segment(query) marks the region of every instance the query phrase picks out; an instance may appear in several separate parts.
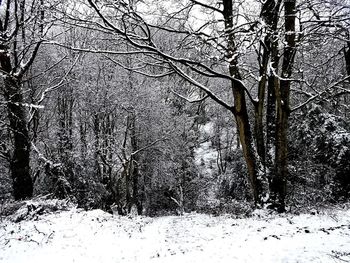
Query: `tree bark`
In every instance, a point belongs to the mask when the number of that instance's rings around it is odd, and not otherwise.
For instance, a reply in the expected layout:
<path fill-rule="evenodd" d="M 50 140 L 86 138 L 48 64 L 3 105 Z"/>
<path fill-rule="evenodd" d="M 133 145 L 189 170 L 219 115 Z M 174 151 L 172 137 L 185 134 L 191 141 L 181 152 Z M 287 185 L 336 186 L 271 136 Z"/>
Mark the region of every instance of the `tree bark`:
<path fill-rule="evenodd" d="M 271 187 L 273 195 L 273 205 L 281 212 L 285 210 L 286 185 L 288 173 L 288 141 L 287 137 L 288 129 L 288 120 L 290 113 L 290 86 L 291 82 L 289 79 L 291 76 L 295 53 L 295 18 L 296 12 L 295 8 L 296 4 L 296 0 L 284 0 L 285 14 L 285 39 L 286 45 L 284 49 L 282 67 L 282 77 L 280 84 L 279 94 L 277 94 L 277 112 L 276 155 L 275 160 L 276 168 L 276 172 L 273 178 Z"/>
<path fill-rule="evenodd" d="M 7 107 L 10 126 L 12 132 L 14 149 L 10 161 L 10 170 L 13 183 L 13 193 L 15 200 L 19 200 L 32 197 L 33 193 L 33 182 L 30 173 L 30 144 L 31 146 L 27 124 L 26 110 L 23 103 L 24 101 L 21 88 L 21 83 L 20 79 L 16 78 L 11 74 L 12 70 L 11 62 L 7 47 L 1 44 L 0 59 L 0 67 L 7 75 L 4 79 L 4 86 L 2 87 L 5 99 L 7 102 Z"/>
<path fill-rule="evenodd" d="M 263 167 L 255 146 L 254 139 L 250 124 L 245 95 L 245 89 L 240 82 L 232 80 L 231 84 L 235 105 L 233 111 L 238 127 L 240 140 L 249 175 L 249 180 L 253 191 L 253 195 L 256 205 L 263 205 L 268 195 L 268 185 L 264 174 Z M 241 76 L 238 67 L 238 61 L 236 51 L 236 47 L 233 33 L 231 32 L 233 27 L 233 11 L 232 0 L 224 0 L 224 9 L 223 13 L 225 21 L 225 31 L 226 29 L 228 47 L 227 48 L 228 58 L 230 62 L 229 67 L 230 75 L 237 80 L 241 80 Z"/>
<path fill-rule="evenodd" d="M 270 187 L 270 195 L 273 190 L 271 188 L 271 184 L 272 178 L 275 173 L 275 165 L 276 139 L 276 90 L 279 90 L 279 80 L 277 76 L 275 76 L 279 73 L 278 67 L 279 63 L 278 36 L 277 28 L 279 17 L 280 8 L 283 0 L 278 0 L 275 4 L 274 1 L 267 1 L 262 10 L 262 15 L 263 15 L 268 26 L 269 33 L 268 34 L 268 40 L 265 42 L 269 49 L 270 61 L 270 68 L 268 69 L 267 88 L 266 122 L 266 136 L 265 159 L 266 171 L 267 177 L 269 181 Z"/>
<path fill-rule="evenodd" d="M 32 197 L 33 193 L 33 182 L 30 173 L 30 140 L 27 125 L 26 111 L 23 105 L 23 97 L 20 85 L 20 81 L 9 75 L 5 78 L 4 85 L 4 96 L 7 102 L 8 115 L 10 122 L 10 127 L 12 131 L 13 141 L 14 147 L 10 162 L 10 170 L 13 183 L 13 193 L 15 200 L 20 200 Z"/>
<path fill-rule="evenodd" d="M 344 49 L 344 54 L 346 65 L 346 71 L 348 76 L 350 76 L 350 41 L 348 42 L 347 43 L 347 51 L 345 47 Z"/>
<path fill-rule="evenodd" d="M 265 154 L 264 126 L 263 122 L 264 118 L 264 107 L 266 91 L 266 84 L 268 77 L 267 77 L 269 66 L 269 62 L 272 49 L 273 33 L 274 22 L 279 18 L 275 14 L 279 8 L 279 4 L 275 5 L 275 0 L 268 0 L 263 4 L 260 16 L 265 21 L 266 25 L 264 30 L 266 34 L 263 41 L 261 45 L 260 53 L 258 58 L 259 66 L 258 98 L 258 101 L 255 106 L 255 133 L 257 149 L 258 153 L 264 164 L 265 164 Z"/>
<path fill-rule="evenodd" d="M 141 215 L 142 213 L 142 204 L 140 199 L 139 188 L 139 175 L 140 177 L 139 170 L 139 159 L 138 154 L 136 154 L 131 157 L 131 160 L 130 165 L 132 165 L 132 204 L 130 205 L 135 205 L 137 209 L 138 214 Z M 133 114 L 131 118 L 131 125 L 130 129 L 131 131 L 130 135 L 131 145 L 131 149 L 133 153 L 139 150 L 138 141 L 136 130 L 136 117 L 134 113 Z"/>

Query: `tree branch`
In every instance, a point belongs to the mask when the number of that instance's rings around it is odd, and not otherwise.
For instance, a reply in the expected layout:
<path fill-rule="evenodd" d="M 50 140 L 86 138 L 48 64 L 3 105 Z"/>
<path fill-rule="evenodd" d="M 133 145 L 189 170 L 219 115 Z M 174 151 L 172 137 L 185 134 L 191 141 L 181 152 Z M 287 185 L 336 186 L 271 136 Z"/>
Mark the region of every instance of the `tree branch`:
<path fill-rule="evenodd" d="M 209 73 L 212 74 L 211 77 L 221 78 L 233 81 L 234 83 L 238 83 L 245 91 L 253 105 L 257 102 L 252 97 L 249 91 L 241 80 L 232 76 L 218 72 L 212 69 L 208 66 L 202 63 L 183 58 L 177 58 L 163 52 L 158 48 L 156 46 L 149 38 L 146 44 L 138 42 L 134 39 L 134 35 L 129 36 L 126 30 L 122 30 L 113 25 L 101 12 L 98 7 L 94 4 L 92 0 L 88 0 L 89 3 L 106 25 L 107 25 L 112 29 L 118 34 L 122 36 L 132 45 L 137 48 L 149 51 L 159 56 L 169 63 L 174 70 L 181 76 L 188 81 L 204 91 L 209 95 L 209 97 L 231 111 L 233 110 L 233 107 L 228 105 L 220 99 L 212 92 L 187 74 L 183 72 L 180 68 L 176 66 L 174 62 L 177 62 L 190 68 L 196 72 L 205 75 Z M 137 38 L 137 40 L 145 40 L 142 38 Z M 146 22 L 143 21 L 143 24 L 147 26 Z M 201 68 L 204 72 L 197 68 L 196 67 Z"/>
<path fill-rule="evenodd" d="M 203 7 L 219 13 L 223 14 L 223 10 L 221 10 L 219 9 L 204 3 L 194 0 L 189 0 L 193 3 L 197 5 L 199 5 Z"/>
<path fill-rule="evenodd" d="M 130 154 L 131 157 L 134 156 L 140 152 L 141 152 L 153 146 L 159 142 L 164 141 L 169 139 L 167 138 L 163 138 L 156 140 L 149 144 L 145 146 Z"/>
<path fill-rule="evenodd" d="M 201 102 L 208 98 L 210 96 L 208 95 L 207 95 L 202 98 L 194 100 L 191 100 L 174 91 L 175 90 L 171 90 L 172 93 L 184 100 L 185 100 L 190 103 L 194 103 Z"/>
<path fill-rule="evenodd" d="M 314 95 L 304 102 L 297 106 L 292 109 L 291 108 L 291 112 L 297 111 L 298 110 L 303 107 L 309 103 L 313 101 L 338 85 L 347 80 L 350 79 L 350 76 L 348 76 L 344 78 L 335 83 L 331 84 L 331 85 L 321 92 L 315 95 Z"/>

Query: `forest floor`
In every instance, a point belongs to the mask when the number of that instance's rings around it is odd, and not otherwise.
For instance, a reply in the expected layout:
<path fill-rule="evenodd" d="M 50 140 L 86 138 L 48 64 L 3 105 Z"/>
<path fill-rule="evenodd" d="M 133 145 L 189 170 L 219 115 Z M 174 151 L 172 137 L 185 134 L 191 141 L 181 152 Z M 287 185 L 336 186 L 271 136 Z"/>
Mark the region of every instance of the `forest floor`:
<path fill-rule="evenodd" d="M 239 219 L 229 215 L 215 216 L 200 214 L 187 214 L 183 216 L 169 216 L 153 218 L 145 217 L 126 217 L 114 216 L 99 210 L 85 211 L 74 208 L 68 210 L 35 216 L 24 219 L 11 217 L 1 218 L 0 223 L 0 263 L 11 263 L 23 262 L 28 263 L 83 262 L 81 263 L 156 262 L 162 263 L 173 262 L 180 263 L 233 262 L 350 262 L 350 208 L 325 209 L 319 212 L 296 215 L 286 214 L 278 215 L 262 210 L 255 211 L 251 217 Z"/>

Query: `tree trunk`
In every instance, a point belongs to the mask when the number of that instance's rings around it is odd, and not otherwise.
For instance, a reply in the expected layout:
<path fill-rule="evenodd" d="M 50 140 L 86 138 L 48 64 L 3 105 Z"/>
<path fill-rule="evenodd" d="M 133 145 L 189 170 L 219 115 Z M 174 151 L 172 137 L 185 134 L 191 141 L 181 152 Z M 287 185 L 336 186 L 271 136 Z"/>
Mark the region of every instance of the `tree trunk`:
<path fill-rule="evenodd" d="M 131 175 L 132 169 L 132 165 L 131 163 L 133 162 L 132 157 L 128 162 L 125 168 L 125 206 L 128 214 L 129 213 L 130 213 L 132 205 L 132 180 Z"/>
<path fill-rule="evenodd" d="M 94 165 L 96 177 L 98 178 L 101 183 L 102 181 L 102 174 L 100 166 L 99 158 L 100 144 L 100 118 L 98 113 L 95 113 L 93 116 L 93 130 L 94 138 L 93 142 L 94 154 Z"/>
<path fill-rule="evenodd" d="M 277 112 L 276 155 L 275 160 L 276 168 L 276 172 L 273 178 L 271 187 L 273 195 L 273 205 L 281 212 L 285 210 L 286 185 L 288 173 L 288 141 L 287 137 L 288 127 L 288 120 L 290 112 L 290 82 L 289 78 L 291 77 L 293 64 L 295 53 L 295 18 L 296 12 L 295 8 L 296 4 L 296 0 L 284 0 L 285 12 L 285 37 L 286 45 L 284 49 L 282 67 L 282 78 L 280 82 L 280 87 L 279 94 L 276 94 L 277 100 Z"/>
<path fill-rule="evenodd" d="M 348 42 L 347 43 L 347 47 L 348 45 L 347 51 L 345 47 L 344 49 L 344 54 L 346 65 L 346 71 L 348 76 L 350 76 L 350 41 Z"/>
<path fill-rule="evenodd" d="M 88 125 L 85 120 L 81 117 L 79 121 L 80 121 L 79 126 L 80 142 L 81 140 L 80 150 L 80 154 L 82 163 L 86 168 L 88 164 L 87 161 L 88 145 L 87 142 L 87 132 L 88 128 L 87 127 Z"/>
<path fill-rule="evenodd" d="M 249 180 L 253 191 L 253 195 L 255 203 L 260 206 L 264 204 L 268 195 L 268 187 L 264 173 L 264 170 L 255 146 L 252 132 L 248 117 L 248 113 L 246 107 L 244 95 L 244 91 L 241 91 L 234 88 L 235 108 L 235 112 L 234 112 L 236 120 L 239 130 L 239 135 L 242 148 L 249 175 Z M 236 102 L 240 101 L 240 103 Z"/>
<path fill-rule="evenodd" d="M 7 102 L 7 108 L 13 139 L 14 149 L 10 161 L 10 170 L 13 183 L 13 193 L 15 200 L 19 200 L 32 197 L 33 193 L 33 182 L 30 173 L 30 148 L 31 144 L 27 124 L 27 119 L 25 106 L 23 105 L 24 101 L 21 88 L 21 83 L 20 79 L 13 77 L 11 74 L 12 69 L 10 57 L 7 51 L 8 47 L 1 45 L 0 58 L 0 69 L 6 73 L 7 75 L 4 80 L 3 92 L 5 99 Z"/>
<path fill-rule="evenodd" d="M 239 132 L 239 136 L 245 160 L 248 170 L 250 183 L 253 191 L 253 195 L 256 205 L 263 205 L 268 195 L 268 190 L 269 190 L 264 173 L 262 164 L 255 145 L 248 114 L 245 95 L 245 90 L 240 82 L 232 80 L 232 88 L 235 104 L 233 111 L 237 124 Z M 233 21 L 232 0 L 224 0 L 224 9 L 223 13 L 225 21 L 225 26 L 227 37 L 228 46 L 227 48 L 228 58 L 230 62 L 229 68 L 231 76 L 239 80 L 241 79 L 240 73 L 238 69 L 238 62 L 236 54 L 236 48 L 233 33 L 229 31 L 233 28 Z"/>
<path fill-rule="evenodd" d="M 73 154 L 73 109 L 74 101 L 73 90 L 71 86 L 67 86 L 64 92 L 60 94 L 57 100 L 58 122 L 59 125 L 57 134 L 58 138 L 58 150 L 60 162 L 62 163 L 62 167 L 61 176 L 63 176 L 71 186 L 73 189 L 77 179 L 74 170 L 74 163 L 72 158 Z"/>
<path fill-rule="evenodd" d="M 33 182 L 30 173 L 30 141 L 28 131 L 25 107 L 23 105 L 23 97 L 20 85 L 20 81 L 15 79 L 11 76 L 7 76 L 4 82 L 4 96 L 7 102 L 8 115 L 10 122 L 10 127 L 12 131 L 14 148 L 10 163 L 10 168 L 13 184 L 13 193 L 15 200 L 19 200 L 32 197 L 33 193 Z"/>
<path fill-rule="evenodd" d="M 278 0 L 275 4 L 274 1 L 267 1 L 263 8 L 262 13 L 264 16 L 269 29 L 268 40 L 266 44 L 270 51 L 270 68 L 268 69 L 267 90 L 266 120 L 266 134 L 265 161 L 267 178 L 268 178 L 270 186 L 270 194 L 271 196 L 274 189 L 271 189 L 271 182 L 275 172 L 276 132 L 276 90 L 279 90 L 279 80 L 276 76 L 279 72 L 278 68 L 279 62 L 278 35 L 277 28 L 279 17 L 280 8 L 283 0 Z"/>
<path fill-rule="evenodd" d="M 139 175 L 140 177 L 139 170 L 139 159 L 138 154 L 132 156 L 131 164 L 133 169 L 132 170 L 132 205 L 135 205 L 137 209 L 138 214 L 141 215 L 142 213 L 142 204 L 140 199 L 139 188 Z M 133 153 L 139 150 L 137 135 L 136 130 L 136 117 L 134 113 L 133 112 L 131 119 L 131 124 L 130 128 L 131 132 L 130 136 L 131 144 L 131 149 Z"/>
<path fill-rule="evenodd" d="M 274 1 L 267 0 L 262 9 L 261 16 L 265 20 L 267 25 L 265 31 L 266 29 L 266 35 L 262 44 L 261 45 L 260 56 L 258 57 L 259 67 L 259 72 L 258 95 L 258 101 L 255 106 L 255 133 L 257 149 L 258 153 L 264 164 L 265 164 L 265 153 L 264 130 L 263 118 L 264 116 L 264 108 L 266 88 L 267 77 L 268 67 L 271 50 L 271 34 L 269 34 L 270 29 L 271 25 L 270 26 L 271 21 L 270 16 L 271 16 L 271 12 L 274 6 L 270 3 Z"/>
<path fill-rule="evenodd" d="M 270 74 L 268 81 L 267 101 L 266 114 L 266 162 L 267 176 L 271 182 L 271 175 L 274 174 L 274 165 L 276 134 L 276 97 L 275 93 L 276 87 L 279 85 L 278 80 L 273 74 Z"/>

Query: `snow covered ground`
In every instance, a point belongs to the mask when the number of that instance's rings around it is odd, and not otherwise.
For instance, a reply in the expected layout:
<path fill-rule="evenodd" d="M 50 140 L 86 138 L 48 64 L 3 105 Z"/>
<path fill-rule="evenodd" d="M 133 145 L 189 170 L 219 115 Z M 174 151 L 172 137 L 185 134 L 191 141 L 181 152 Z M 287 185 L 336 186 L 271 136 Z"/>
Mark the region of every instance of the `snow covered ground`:
<path fill-rule="evenodd" d="M 86 263 L 95 262 L 101 263 L 124 262 L 182 262 L 200 263 L 211 262 L 344 262 L 350 262 L 350 210 L 341 209 L 325 211 L 317 215 L 269 215 L 264 211 L 256 211 L 254 217 L 242 219 L 235 219 L 231 216 L 222 216 L 216 217 L 199 214 L 188 214 L 184 216 L 171 216 L 155 218 L 141 217 L 128 218 L 110 215 L 100 210 L 86 211 L 74 209 L 67 211 L 44 215 L 32 220 L 26 220 L 16 223 L 5 220 L 0 221 L 0 262 L 12 263 L 23 262 L 29 263 L 82 262 Z"/>

